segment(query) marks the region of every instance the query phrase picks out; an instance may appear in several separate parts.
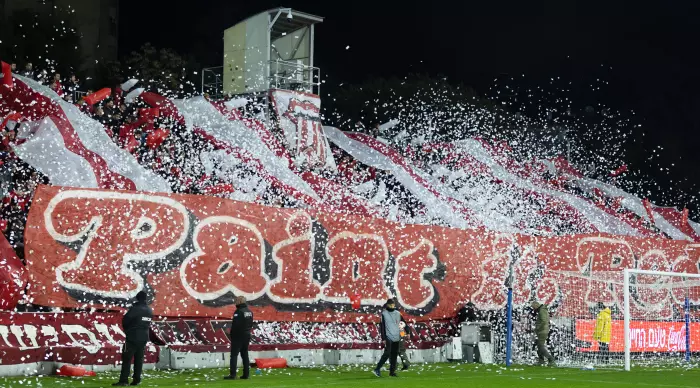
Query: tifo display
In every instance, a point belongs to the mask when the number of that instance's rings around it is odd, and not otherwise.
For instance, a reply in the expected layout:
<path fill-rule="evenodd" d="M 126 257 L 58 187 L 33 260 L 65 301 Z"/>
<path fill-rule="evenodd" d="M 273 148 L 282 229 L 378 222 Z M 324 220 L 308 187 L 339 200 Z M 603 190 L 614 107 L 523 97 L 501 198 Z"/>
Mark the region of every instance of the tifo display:
<path fill-rule="evenodd" d="M 23 72 L 3 61 L 0 88 L 0 192 L 0 352 L 0 376 L 56 374 L 75 377 L 122 369 L 117 386 L 141 384 L 142 369 L 230 368 L 225 380 L 250 379 L 252 361 L 260 368 L 361 364 L 379 378 L 387 361 L 392 378 L 420 363 L 465 362 L 598 368 L 691 366 L 700 350 L 700 225 L 692 220 L 692 210 L 661 207 L 619 188 L 629 166 L 617 164 L 601 175 L 571 154 L 546 149 L 545 143 L 482 136 L 478 130 L 512 126 L 539 134 L 521 113 L 449 100 L 461 119 L 413 106 L 402 96 L 386 104 L 382 93 L 353 116 L 398 107 L 402 113 L 367 128 L 362 122 L 338 121 L 340 128 L 322 125 L 332 110 L 321 110 L 321 75 L 313 60 L 314 26 L 324 18 L 279 7 L 248 18 L 224 32 L 224 65 L 212 88 L 202 77 L 202 94 L 188 95 L 156 87 L 141 73 L 83 94 L 77 104 L 64 94 L 78 95 L 78 78 L 71 77 L 72 90 L 66 94 L 58 73 L 50 84 L 28 65 Z M 542 130 L 557 138 L 567 134 L 551 117 Z M 463 136 L 445 137 L 437 128 L 469 128 Z"/>

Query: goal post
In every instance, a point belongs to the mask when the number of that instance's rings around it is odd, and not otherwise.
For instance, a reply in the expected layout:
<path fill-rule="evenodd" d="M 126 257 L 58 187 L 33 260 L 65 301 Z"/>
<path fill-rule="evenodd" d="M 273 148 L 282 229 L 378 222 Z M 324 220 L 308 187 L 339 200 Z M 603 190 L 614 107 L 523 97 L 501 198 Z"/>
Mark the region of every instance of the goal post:
<path fill-rule="evenodd" d="M 700 333 L 700 327 L 695 326 L 697 319 L 695 315 L 700 299 L 700 274 L 694 274 L 648 270 L 624 269 L 623 289 L 624 293 L 623 305 L 624 325 L 624 370 L 630 371 L 634 363 L 642 365 L 649 364 L 653 365 L 674 364 L 678 365 L 679 361 L 690 362 L 694 347 L 700 347 L 700 338 L 693 336 L 694 332 Z"/>
<path fill-rule="evenodd" d="M 503 346 L 498 346 L 497 351 L 507 364 L 540 364 L 547 355 L 542 349 L 543 336 L 546 350 L 554 357 L 557 365 L 565 367 L 629 369 L 640 366 L 665 367 L 684 367 L 700 361 L 697 357 L 700 353 L 700 274 L 631 269 L 608 271 L 549 271 L 545 280 L 531 279 L 508 287 L 509 293 L 508 303 L 503 314 Z M 548 316 L 549 326 L 541 333 L 537 322 L 543 316 Z M 544 308 L 548 314 L 541 315 L 538 308 Z"/>

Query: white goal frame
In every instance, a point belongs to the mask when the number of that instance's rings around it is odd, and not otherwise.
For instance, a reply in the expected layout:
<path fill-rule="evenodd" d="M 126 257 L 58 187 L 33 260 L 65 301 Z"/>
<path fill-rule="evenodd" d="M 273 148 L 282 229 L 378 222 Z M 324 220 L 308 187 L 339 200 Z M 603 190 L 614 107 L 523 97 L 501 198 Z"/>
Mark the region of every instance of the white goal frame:
<path fill-rule="evenodd" d="M 624 359 L 624 369 L 629 372 L 631 368 L 631 357 L 630 314 L 630 275 L 653 275 L 685 278 L 700 279 L 700 274 L 693 274 L 674 272 L 655 271 L 649 270 L 624 269 L 624 280 L 623 284 L 624 290 L 624 348 L 625 352 Z M 688 313 L 686 309 L 686 323 L 688 318 Z"/>

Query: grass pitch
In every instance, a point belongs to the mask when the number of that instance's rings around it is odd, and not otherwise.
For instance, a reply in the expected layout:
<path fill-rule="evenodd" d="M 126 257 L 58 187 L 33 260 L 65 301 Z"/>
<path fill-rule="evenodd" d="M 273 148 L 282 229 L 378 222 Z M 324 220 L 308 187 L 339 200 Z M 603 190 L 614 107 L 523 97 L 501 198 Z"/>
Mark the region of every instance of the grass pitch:
<path fill-rule="evenodd" d="M 539 387 L 606 388 L 629 387 L 696 388 L 700 386 L 700 369 L 639 369 L 628 372 L 613 370 L 585 370 L 561 368 L 529 367 L 506 367 L 497 365 L 451 364 L 414 365 L 409 371 L 401 372 L 398 378 L 388 377 L 388 371 L 384 370 L 380 379 L 371 374 L 372 366 L 330 366 L 314 368 L 293 368 L 262 371 L 258 376 L 252 368 L 250 380 L 223 381 L 227 369 L 208 369 L 177 371 L 146 371 L 141 387 L 198 387 L 217 388 L 243 386 L 281 388 L 323 387 L 338 388 L 354 387 L 371 388 L 399 387 L 404 388 L 447 387 L 493 388 L 520 387 Z M 109 387 L 118 379 L 117 373 L 103 373 L 89 378 L 36 377 L 0 378 L 0 387 L 82 387 L 86 388 Z"/>

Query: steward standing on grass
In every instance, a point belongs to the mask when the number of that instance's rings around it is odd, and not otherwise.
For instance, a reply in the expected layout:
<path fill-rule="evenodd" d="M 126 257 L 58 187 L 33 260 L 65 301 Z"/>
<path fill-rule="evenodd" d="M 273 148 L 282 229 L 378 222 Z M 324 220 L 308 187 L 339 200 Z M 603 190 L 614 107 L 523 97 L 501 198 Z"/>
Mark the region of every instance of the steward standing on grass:
<path fill-rule="evenodd" d="M 385 350 L 376 367 L 373 372 L 377 377 L 381 377 L 381 368 L 389 358 L 390 363 L 390 376 L 397 377 L 396 371 L 397 361 L 401 339 L 401 331 L 400 324 L 402 319 L 400 313 L 395 308 L 395 303 L 393 299 L 389 299 L 386 304 L 382 314 L 380 327 L 382 336 L 385 342 Z"/>
<path fill-rule="evenodd" d="M 235 299 L 236 309 L 232 321 L 232 325 L 230 335 L 231 346 L 230 365 L 230 374 L 224 378 L 227 380 L 232 380 L 236 379 L 237 365 L 237 359 L 240 352 L 243 365 L 243 373 L 240 379 L 249 379 L 250 365 L 248 350 L 251 337 L 251 333 L 253 326 L 253 313 L 248 309 L 245 297 L 240 296 Z"/>
<path fill-rule="evenodd" d="M 530 305 L 536 314 L 535 333 L 537 337 L 536 344 L 539 361 L 539 365 L 544 365 L 546 359 L 549 366 L 555 366 L 555 361 L 549 352 L 547 346 L 547 341 L 550 329 L 550 325 L 549 312 L 547 306 L 535 301 Z"/>
<path fill-rule="evenodd" d="M 113 386 L 129 386 L 128 379 L 130 373 L 132 358 L 134 363 L 134 373 L 131 385 L 136 386 L 140 384 L 143 363 L 144 359 L 145 347 L 149 339 L 150 326 L 152 321 L 153 314 L 151 308 L 146 304 L 147 294 L 141 290 L 136 296 L 136 302 L 131 307 L 123 318 L 122 324 L 126 337 L 122 353 L 122 365 L 120 378 L 119 382 L 113 384 Z"/>

